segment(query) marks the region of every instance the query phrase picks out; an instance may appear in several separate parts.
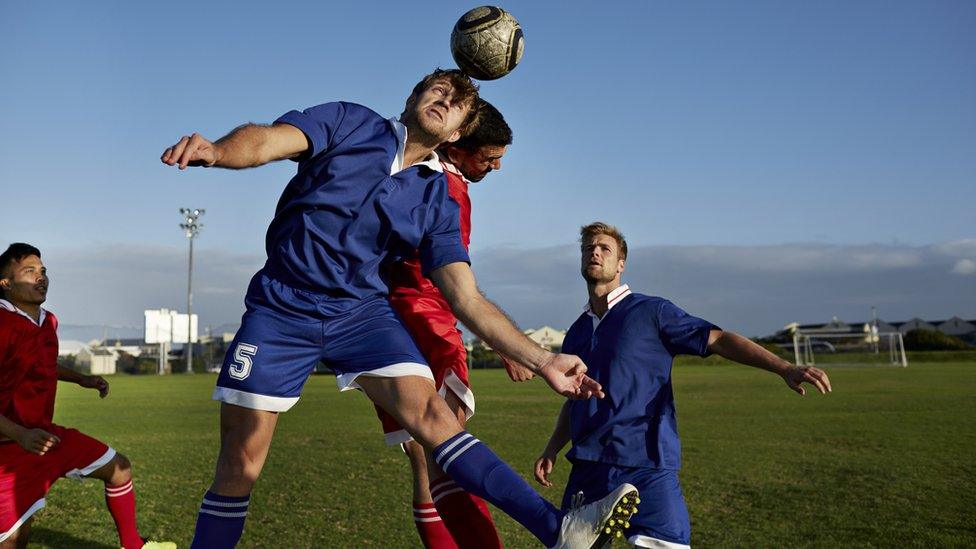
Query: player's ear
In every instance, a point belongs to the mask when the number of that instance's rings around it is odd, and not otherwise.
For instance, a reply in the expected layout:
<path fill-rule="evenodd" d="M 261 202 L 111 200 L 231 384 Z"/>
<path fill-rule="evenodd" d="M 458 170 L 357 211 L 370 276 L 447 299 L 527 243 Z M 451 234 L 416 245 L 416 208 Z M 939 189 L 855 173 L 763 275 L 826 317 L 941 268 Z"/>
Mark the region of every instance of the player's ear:
<path fill-rule="evenodd" d="M 454 131 L 449 138 L 444 141 L 447 143 L 452 143 L 457 141 L 461 136 L 461 130 L 459 129 Z"/>
<path fill-rule="evenodd" d="M 618 264 L 617 273 L 619 274 L 624 273 L 626 260 L 624 259 L 620 259 L 619 261 L 618 259 Z"/>

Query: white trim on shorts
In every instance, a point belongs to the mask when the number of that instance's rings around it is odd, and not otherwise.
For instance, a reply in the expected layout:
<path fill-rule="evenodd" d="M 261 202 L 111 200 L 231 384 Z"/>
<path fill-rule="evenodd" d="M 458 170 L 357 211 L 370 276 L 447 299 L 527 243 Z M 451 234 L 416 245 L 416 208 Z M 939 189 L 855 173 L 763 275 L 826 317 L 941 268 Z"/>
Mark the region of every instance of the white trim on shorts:
<path fill-rule="evenodd" d="M 442 397 L 446 399 L 446 392 L 448 388 L 460 399 L 465 408 L 466 419 L 470 419 L 475 414 L 475 399 L 472 390 L 466 385 L 465 385 L 453 370 L 449 370 L 445 376 L 441 388 L 437 391 Z"/>
<path fill-rule="evenodd" d="M 71 478 L 77 480 L 83 480 L 89 475 L 112 460 L 115 456 L 116 452 L 113 448 L 109 447 L 107 451 L 100 457 L 88 465 L 82 468 L 77 468 L 67 472 L 64 476 L 67 478 Z"/>
<path fill-rule="evenodd" d="M 390 433 L 384 433 L 385 444 L 389 446 L 401 445 L 414 439 L 404 428 Z M 406 451 L 404 448 L 404 454 Z"/>
<path fill-rule="evenodd" d="M 363 375 L 375 377 L 394 377 L 417 376 L 423 377 L 434 381 L 433 375 L 429 367 L 425 364 L 413 362 L 402 362 L 381 367 L 376 369 L 358 372 L 353 372 L 337 375 L 336 379 L 337 385 L 340 391 L 346 391 L 356 389 L 361 389 L 360 385 L 355 381 L 359 376 Z"/>
<path fill-rule="evenodd" d="M 628 542 L 632 545 L 636 547 L 655 549 L 690 549 L 690 545 L 686 545 L 678 543 L 670 542 L 647 536 L 639 535 L 633 535 L 628 538 Z"/>
<path fill-rule="evenodd" d="M 278 397 L 252 393 L 224 387 L 216 386 L 211 399 L 251 409 L 275 412 L 286 412 L 298 402 L 299 397 Z"/>
<path fill-rule="evenodd" d="M 45 507 L 46 501 L 44 497 L 36 501 L 14 524 L 9 530 L 0 534 L 0 543 L 4 542 L 9 537 L 15 532 L 36 512 Z"/>

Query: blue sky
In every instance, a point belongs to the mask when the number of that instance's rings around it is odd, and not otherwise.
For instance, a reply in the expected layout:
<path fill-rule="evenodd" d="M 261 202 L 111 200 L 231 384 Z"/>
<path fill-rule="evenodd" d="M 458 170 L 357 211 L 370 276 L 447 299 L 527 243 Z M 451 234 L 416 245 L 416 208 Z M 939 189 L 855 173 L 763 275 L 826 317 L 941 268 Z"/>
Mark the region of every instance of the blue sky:
<path fill-rule="evenodd" d="M 499 107 L 515 130 L 515 142 L 500 171 L 474 187 L 473 256 L 484 287 L 523 324 L 569 325 L 573 312 L 541 317 L 490 282 L 498 272 L 519 275 L 520 265 L 488 259 L 572 245 L 579 225 L 600 218 L 621 226 L 634 249 L 711 250 L 724 257 L 763 257 L 751 266 L 758 295 L 772 264 L 794 259 L 762 254 L 808 248 L 854 257 L 865 247 L 931 256 L 926 250 L 953 249 L 940 273 L 963 295 L 916 295 L 886 317 L 920 314 L 976 316 L 976 278 L 969 267 L 975 259 L 976 219 L 976 4 L 969 2 L 645 2 L 502 2 L 523 24 L 527 45 L 522 63 L 509 77 L 482 84 L 483 95 Z M 138 325 L 143 307 L 182 307 L 184 241 L 177 227 L 179 206 L 206 207 L 205 229 L 198 243 L 201 324 L 233 323 L 240 314 L 241 278 L 261 264 L 264 232 L 281 190 L 295 168 L 287 162 L 250 171 L 174 170 L 157 162 L 162 149 L 193 130 L 215 139 L 245 121 L 268 122 L 287 110 L 338 99 L 361 102 L 382 113 L 397 114 L 414 82 L 433 67 L 452 65 L 447 43 L 453 22 L 470 6 L 454 2 L 256 3 L 61 3 L 11 1 L 0 3 L 0 176 L 6 207 L 0 221 L 0 241 L 27 240 L 40 246 L 56 277 L 50 304 L 66 323 Z M 745 333 L 763 333 L 792 320 L 814 321 L 828 312 L 801 291 L 789 308 L 763 299 L 739 312 L 702 301 L 698 314 L 732 318 Z M 703 295 L 722 291 L 728 273 L 719 269 L 695 287 L 667 283 L 668 265 L 658 265 L 629 283 L 647 293 Z M 878 297 L 862 292 L 836 305 L 839 314 L 855 314 Z M 552 310 L 582 301 L 583 286 L 575 282 Z M 918 290 L 909 276 L 889 290 L 909 296 Z M 872 279 L 902 280 L 897 262 Z M 535 277 L 579 279 L 554 268 Z M 171 258 L 145 274 L 146 257 Z M 161 280 L 150 289 L 135 283 L 157 275 Z M 525 279 L 529 293 L 547 282 Z"/>

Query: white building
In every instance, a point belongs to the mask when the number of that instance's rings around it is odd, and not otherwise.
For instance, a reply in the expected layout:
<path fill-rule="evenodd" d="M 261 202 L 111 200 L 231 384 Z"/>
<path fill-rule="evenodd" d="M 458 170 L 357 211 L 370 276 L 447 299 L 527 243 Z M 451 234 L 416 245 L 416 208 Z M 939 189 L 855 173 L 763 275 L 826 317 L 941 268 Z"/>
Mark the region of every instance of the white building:
<path fill-rule="evenodd" d="M 536 329 L 524 330 L 525 335 L 547 350 L 554 350 L 562 347 L 566 332 L 547 326 Z"/>
<path fill-rule="evenodd" d="M 116 365 L 118 358 L 118 354 L 114 349 L 97 347 L 93 348 L 85 347 L 77 353 L 75 362 L 77 369 L 83 373 L 94 375 L 110 375 L 116 373 Z"/>

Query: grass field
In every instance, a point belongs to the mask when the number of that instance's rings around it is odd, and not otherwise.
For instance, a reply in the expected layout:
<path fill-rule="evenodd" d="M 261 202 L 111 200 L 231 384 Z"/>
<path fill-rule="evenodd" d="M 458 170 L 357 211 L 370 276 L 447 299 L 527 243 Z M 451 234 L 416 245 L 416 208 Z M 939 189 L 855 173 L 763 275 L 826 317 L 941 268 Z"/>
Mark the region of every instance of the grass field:
<path fill-rule="evenodd" d="M 677 367 L 674 375 L 684 460 L 681 478 L 693 522 L 693 543 L 697 546 L 831 547 L 976 546 L 976 362 L 925 363 L 914 362 L 909 368 L 838 368 L 829 370 L 835 391 L 830 396 L 797 397 L 772 375 L 740 366 L 691 364 Z M 298 406 L 282 418 L 267 466 L 253 496 L 243 547 L 419 547 L 410 516 L 409 471 L 399 450 L 384 447 L 371 405 L 359 393 L 337 393 L 331 376 L 313 376 Z M 112 377 L 112 396 L 100 402 L 94 392 L 61 383 L 55 421 L 87 431 L 127 454 L 134 462 L 143 534 L 189 544 L 199 501 L 211 477 L 217 446 L 217 404 L 209 400 L 214 378 L 208 375 L 157 377 Z M 474 371 L 473 381 L 479 401 L 470 429 L 526 477 L 546 440 L 560 402 L 538 382 L 511 385 L 502 371 Z M 33 541 L 35 547 L 117 547 L 117 539 L 103 504 L 100 483 L 62 480 L 50 491 L 47 508 L 36 514 Z M 508 547 L 536 547 L 535 540 L 496 510 L 501 535 Z M 557 486 L 565 482 L 569 467 L 563 460 L 554 475 Z M 562 494 L 554 487 L 543 493 L 555 502 Z"/>

